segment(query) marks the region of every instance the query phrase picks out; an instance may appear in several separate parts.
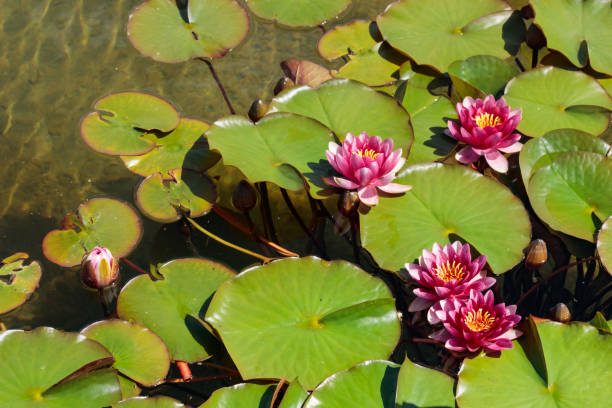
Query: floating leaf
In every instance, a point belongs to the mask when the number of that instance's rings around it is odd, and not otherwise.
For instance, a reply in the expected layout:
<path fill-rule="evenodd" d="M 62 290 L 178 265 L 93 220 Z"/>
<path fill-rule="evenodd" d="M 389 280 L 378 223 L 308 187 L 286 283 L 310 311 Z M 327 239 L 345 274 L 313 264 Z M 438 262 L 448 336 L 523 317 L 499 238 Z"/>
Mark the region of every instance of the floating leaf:
<path fill-rule="evenodd" d="M 129 170 L 145 177 L 158 172 L 164 173 L 170 170 L 178 168 L 185 168 L 197 171 L 203 171 L 213 166 L 219 159 L 219 155 L 209 150 L 207 139 L 203 136 L 210 126 L 206 123 L 195 119 L 182 118 L 177 128 L 167 135 L 159 137 L 154 134 L 147 134 L 144 138 L 153 142 L 155 146 L 153 150 L 145 154 L 137 156 L 120 156 L 124 163 Z"/>
<path fill-rule="evenodd" d="M 172 222 L 181 218 L 183 213 L 187 213 L 190 217 L 194 218 L 208 213 L 217 200 L 217 194 L 215 186 L 209 177 L 200 173 L 184 169 L 176 169 L 165 175 L 158 173 L 148 177 L 141 182 L 136 190 L 135 199 L 137 205 L 143 214 L 156 221 L 166 223 Z"/>
<path fill-rule="evenodd" d="M 454 383 L 454 379 L 441 372 L 412 363 L 408 358 L 402 363 L 397 382 L 397 391 L 395 407 L 436 407 L 455 408 Z"/>
<path fill-rule="evenodd" d="M 612 275 L 612 217 L 609 217 L 602 225 L 598 235 L 597 244 L 597 250 L 603 265 L 608 271 Z"/>
<path fill-rule="evenodd" d="M 116 372 L 110 369 L 95 369 L 111 364 L 113 359 L 110 353 L 98 343 L 78 334 L 62 332 L 48 327 L 40 327 L 33 331 L 10 330 L 0 333 L 0 406 L 15 408 L 37 407 L 44 408 L 60 408 L 69 407 L 98 408 L 118 401 L 122 396 Z"/>
<path fill-rule="evenodd" d="M 113 406 L 115 407 L 120 408 L 182 408 L 186 406 L 181 403 L 171 398 L 166 396 L 156 396 L 154 397 L 136 397 L 127 399 Z"/>
<path fill-rule="evenodd" d="M 170 357 L 167 347 L 157 335 L 145 327 L 138 324 L 116 319 L 95 322 L 81 331 L 83 335 L 102 344 L 111 352 L 115 360 L 113 367 L 123 374 L 142 385 L 150 387 L 156 385 L 165 378 L 170 366 Z"/>
<path fill-rule="evenodd" d="M 136 383 L 130 380 L 123 376 L 118 375 L 121 391 L 122 397 L 121 399 L 123 400 L 134 397 L 140 395 L 141 390 Z"/>
<path fill-rule="evenodd" d="M 301 408 L 304 402 L 309 394 L 303 389 L 301 385 L 296 378 L 288 387 L 278 408 Z"/>
<path fill-rule="evenodd" d="M 336 71 L 332 71 L 334 77 L 341 78 L 352 79 L 366 84 L 372 86 L 380 86 L 390 84 L 397 81 L 399 66 L 405 61 L 405 57 L 398 57 L 395 51 L 386 43 L 380 42 L 369 48 L 355 53 L 348 54 L 346 64 Z"/>
<path fill-rule="evenodd" d="M 487 255 L 488 263 L 494 273 L 501 274 L 520 262 L 523 256 L 523 250 L 530 242 L 531 228 L 528 216 L 520 200 L 500 184 L 465 167 L 436 164 L 412 165 L 405 169 L 395 181 L 399 183 L 413 186 L 412 190 L 399 197 L 381 198 L 380 204 L 372 209 L 369 214 L 361 218 L 361 230 L 362 244 L 384 269 L 398 270 L 421 255 L 423 249 L 430 250 L 435 242 L 442 244 L 454 241 L 457 236 L 465 240 L 480 253 Z"/>
<path fill-rule="evenodd" d="M 418 63 L 433 66 L 441 72 L 447 71 L 450 64 L 458 60 L 463 60 L 474 55 L 485 54 L 504 58 L 509 55 L 504 49 L 504 41 L 502 37 L 502 27 L 511 14 L 508 5 L 500 0 L 475 0 L 467 4 L 463 1 L 451 0 L 439 0 L 435 2 L 429 2 L 418 0 L 402 0 L 391 4 L 377 20 L 378 26 L 384 38 L 395 48 L 405 53 Z"/>
<path fill-rule="evenodd" d="M 3 260 L 4 265 L 0 269 L 0 277 L 4 277 L 0 281 L 0 314 L 5 313 L 18 307 L 26 301 L 38 286 L 42 272 L 39 262 L 34 261 L 24 266 L 24 260 L 28 258 L 28 254 L 19 253 Z"/>
<path fill-rule="evenodd" d="M 351 0 L 310 0 L 306 1 L 302 0 L 248 0 L 247 5 L 252 12 L 259 17 L 268 20 L 273 20 L 284 26 L 295 27 L 311 27 L 323 23 L 339 14 L 350 6 Z"/>
<path fill-rule="evenodd" d="M 244 384 L 239 384 L 215 390 L 208 400 L 203 404 L 199 408 L 233 408 L 237 407 L 246 408 L 251 408 L 270 407 L 277 385 Z M 289 386 L 285 392 L 279 405 L 277 400 L 275 404 L 280 408 L 300 408 L 308 395 L 301 387 L 298 381 L 294 381 Z"/>
<path fill-rule="evenodd" d="M 601 312 L 597 311 L 594 318 L 589 322 L 590 324 L 599 329 L 602 330 L 612 333 L 612 328 L 611 326 L 612 320 L 608 321 L 606 321 L 605 317 Z"/>
<path fill-rule="evenodd" d="M 558 157 L 549 166 L 542 168 L 533 174 L 527 188 L 530 201 L 537 215 L 552 228 L 562 232 L 595 243 L 594 234 L 599 223 L 612 215 L 612 159 L 608 159 L 598 153 L 584 152 L 570 152 Z M 595 215 L 600 221 L 594 220 Z"/>
<path fill-rule="evenodd" d="M 596 135 L 604 131 L 608 126 L 610 113 L 612 109 L 612 99 L 596 80 L 582 72 L 568 71 L 558 68 L 549 66 L 535 69 L 519 75 L 508 83 L 505 90 L 505 98 L 508 105 L 513 109 L 522 108 L 522 119 L 517 128 L 520 132 L 532 137 L 539 137 L 552 130 L 564 128 L 574 128 Z"/>
<path fill-rule="evenodd" d="M 137 7 L 130 16 L 127 27 L 127 34 L 133 46 L 142 54 L 160 62 L 181 62 L 189 59 L 201 57 L 221 58 L 232 48 L 238 45 L 246 36 L 249 30 L 249 19 L 246 12 L 239 3 L 233 0 L 190 0 L 187 4 L 186 14 L 189 21 L 185 22 L 182 18 L 176 4 L 173 0 L 149 0 Z"/>
<path fill-rule="evenodd" d="M 142 233 L 142 226 L 139 216 L 128 204 L 118 200 L 106 198 L 93 198 L 80 205 L 77 210 L 78 216 L 73 215 L 67 217 L 68 223 L 66 229 L 50 231 L 43 239 L 43 252 L 49 260 L 61 266 L 69 267 L 80 264 L 84 254 L 97 246 L 102 246 L 108 248 L 115 258 L 123 257 L 132 251 L 140 240 Z"/>
<path fill-rule="evenodd" d="M 318 46 L 319 54 L 324 58 L 331 61 L 346 55 L 360 51 L 370 49 L 378 43 L 372 36 L 373 27 L 374 23 L 370 21 L 356 20 L 344 25 L 339 25 L 328 31 L 323 35 L 319 41 Z"/>
<path fill-rule="evenodd" d="M 305 388 L 312 389 L 328 375 L 368 359 L 388 358 L 399 339 L 400 329 L 394 301 L 387 286 L 352 264 L 342 261 L 326 262 L 314 257 L 297 259 L 285 259 L 249 269 L 220 287 L 210 305 L 206 320 L 215 328 L 244 379 L 265 378 L 298 378 Z"/>
<path fill-rule="evenodd" d="M 510 63 L 500 58 L 488 55 L 477 55 L 468 58 L 463 61 L 457 61 L 453 63 L 448 67 L 448 71 L 456 88 L 459 88 L 461 97 L 470 96 L 478 96 L 482 97 L 491 94 L 495 95 L 503 90 L 509 80 L 520 73 L 518 66 Z M 474 95 L 470 88 L 480 91 L 480 95 Z"/>
<path fill-rule="evenodd" d="M 120 318 L 142 324 L 160 336 L 167 346 L 173 359 L 191 362 L 201 361 L 209 356 L 216 346 L 213 336 L 208 332 L 202 323 L 203 316 L 206 311 L 206 302 L 217 289 L 219 285 L 232 277 L 233 271 L 213 261 L 195 258 L 186 258 L 171 261 L 160 267 L 158 272 L 163 276 L 163 280 L 152 281 L 147 275 L 140 275 L 133 279 L 122 289 L 117 302 L 117 311 Z"/>
<path fill-rule="evenodd" d="M 155 96 L 136 92 L 122 92 L 106 96 L 97 101 L 94 107 L 95 111 L 88 114 L 81 122 L 81 135 L 84 141 L 94 150 L 101 153 L 112 155 L 137 155 L 147 153 L 155 147 L 155 141 L 142 137 L 150 130 L 157 130 L 163 132 L 168 132 L 178 126 L 180 118 L 175 108 L 163 99 Z"/>

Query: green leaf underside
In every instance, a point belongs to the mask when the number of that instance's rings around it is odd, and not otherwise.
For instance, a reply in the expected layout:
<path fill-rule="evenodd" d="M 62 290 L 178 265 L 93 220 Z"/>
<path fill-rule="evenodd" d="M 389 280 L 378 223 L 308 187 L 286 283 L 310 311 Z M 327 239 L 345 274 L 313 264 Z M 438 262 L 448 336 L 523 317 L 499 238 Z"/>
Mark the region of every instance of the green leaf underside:
<path fill-rule="evenodd" d="M 130 398 L 120 402 L 114 407 L 119 408 L 182 408 L 186 406 L 181 403 L 171 398 L 166 396 L 156 396 L 154 397 L 140 397 Z"/>
<path fill-rule="evenodd" d="M 154 142 L 142 137 L 147 130 L 172 131 L 179 123 L 179 115 L 175 108 L 163 99 L 152 95 L 135 92 L 122 92 L 109 95 L 98 100 L 94 107 L 95 111 L 88 114 L 81 122 L 81 135 L 84 141 L 94 150 L 101 153 L 112 155 L 140 155 L 152 150 L 155 146 Z"/>
<path fill-rule="evenodd" d="M 436 164 L 411 165 L 402 172 L 395 182 L 414 186 L 412 190 L 399 197 L 381 197 L 381 202 L 361 219 L 361 236 L 363 245 L 384 269 L 398 270 L 421 255 L 423 249 L 430 250 L 435 242 L 442 244 L 454 241 L 458 236 L 466 241 L 481 254 L 486 254 L 488 263 L 494 273 L 499 274 L 503 273 L 522 260 L 524 248 L 530 243 L 531 228 L 527 214 L 521 202 L 505 187 L 465 167 Z"/>
<path fill-rule="evenodd" d="M 48 233 L 43 240 L 43 252 L 49 260 L 59 265 L 68 267 L 80 264 L 84 254 L 97 246 L 102 246 L 108 248 L 116 259 L 128 254 L 139 243 L 142 233 L 142 226 L 139 216 L 132 207 L 121 201 L 105 198 L 93 198 L 80 205 L 77 211 L 79 219 L 83 228 L 75 226 L 70 229 L 54 230 Z M 117 228 L 119 224 L 121 228 Z"/>
<path fill-rule="evenodd" d="M 335 27 L 322 36 L 318 44 L 318 49 L 321 56 L 329 61 L 336 59 L 348 54 L 370 49 L 376 45 L 377 41 L 373 39 L 370 33 L 370 26 L 375 23 L 370 21 L 356 20 L 344 25 L 340 25 Z"/>
<path fill-rule="evenodd" d="M 246 36 L 249 30 L 249 19 L 246 12 L 239 3 L 233 0 L 189 0 L 188 8 L 189 23 L 184 22 L 174 1 L 170 0 L 149 0 L 135 9 L 130 16 L 127 28 L 128 37 L 133 45 L 140 53 L 157 61 L 173 63 L 185 61 L 192 58 L 205 57 L 219 58 L 223 56 L 232 48 L 238 45 Z"/>
<path fill-rule="evenodd" d="M 465 61 L 456 61 L 449 66 L 448 70 L 455 86 L 461 86 L 457 81 L 458 80 L 476 88 L 484 94 L 491 94 L 495 95 L 502 90 L 510 79 L 520 73 L 518 66 L 507 62 L 497 57 L 486 55 L 478 55 L 467 58 Z"/>
<path fill-rule="evenodd" d="M 212 261 L 196 258 L 187 258 L 170 261 L 158 269 L 164 280 L 153 281 L 147 276 L 141 275 L 131 280 L 120 293 L 117 304 L 117 311 L 120 318 L 139 323 L 156 333 L 168 347 L 173 360 L 192 362 L 200 361 L 210 356 L 217 345 L 213 337 L 201 323 L 205 310 L 206 303 L 221 283 L 231 278 L 234 274 L 231 270 Z"/>
<path fill-rule="evenodd" d="M 608 271 L 612 275 L 612 217 L 609 217 L 603 224 L 598 234 L 597 245 L 597 250 L 603 265 Z"/>
<path fill-rule="evenodd" d="M 346 9 L 350 4 L 352 0 L 248 0 L 247 5 L 252 12 L 259 17 L 264 19 L 277 21 L 279 24 L 292 27 L 312 27 L 331 19 Z"/>
<path fill-rule="evenodd" d="M 313 257 L 297 259 L 285 259 L 249 269 L 220 287 L 209 308 L 206 319 L 218 332 L 244 379 L 263 378 L 297 378 L 306 389 L 312 389 L 328 375 L 368 359 L 387 358 L 395 346 L 400 332 L 394 301 L 386 285 L 353 265 L 342 261 L 326 262 Z M 342 293 L 336 290 L 342 286 Z"/>
<path fill-rule="evenodd" d="M 42 273 L 40 264 L 35 261 L 24 266 L 24 259 L 19 259 L 4 265 L 0 269 L 0 276 L 7 277 L 11 280 L 7 282 L 0 280 L 0 314 L 5 313 L 16 308 L 25 302 L 38 286 Z"/>
<path fill-rule="evenodd" d="M 242 384 L 238 384 L 233 386 L 219 389 L 213 392 L 212 396 L 199 408 L 232 408 L 236 407 L 247 408 L 252 408 L 269 407 L 271 403 L 276 389 L 276 385 Z M 278 408 L 300 408 L 308 394 L 301 387 L 298 382 L 293 381 L 289 386 L 285 392 L 280 404 Z"/>

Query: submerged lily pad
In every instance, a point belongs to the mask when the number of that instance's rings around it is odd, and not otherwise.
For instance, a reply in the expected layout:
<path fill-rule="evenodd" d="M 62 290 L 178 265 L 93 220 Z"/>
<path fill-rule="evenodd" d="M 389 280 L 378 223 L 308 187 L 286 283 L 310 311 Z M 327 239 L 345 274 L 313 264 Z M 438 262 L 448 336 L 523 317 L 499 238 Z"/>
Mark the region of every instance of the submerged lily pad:
<path fill-rule="evenodd" d="M 179 115 L 175 108 L 163 99 L 152 95 L 135 92 L 122 92 L 106 96 L 97 101 L 94 107 L 95 111 L 88 114 L 81 122 L 81 135 L 84 141 L 94 150 L 101 153 L 112 155 L 137 155 L 147 153 L 155 147 L 155 142 L 143 137 L 148 130 L 156 130 L 167 133 L 179 125 Z"/>
<path fill-rule="evenodd" d="M 9 281 L 0 279 L 0 314 L 5 313 L 18 307 L 26 301 L 38 286 L 42 272 L 39 262 L 34 261 L 24 266 L 24 261 L 28 258 L 28 254 L 18 253 L 2 261 L 3 265 L 0 268 L 0 276 Z"/>
<path fill-rule="evenodd" d="M 209 399 L 198 408 L 232 408 L 236 407 L 247 408 L 251 408 L 270 407 L 277 385 L 271 385 L 249 384 L 245 383 L 215 390 Z M 308 395 L 301 387 L 298 382 L 293 381 L 285 392 L 279 406 L 277 399 L 276 403 L 279 408 L 301 408 L 302 404 Z"/>
<path fill-rule="evenodd" d="M 136 191 L 135 198 L 136 203 L 144 215 L 156 221 L 167 223 L 180 219 L 184 213 L 194 218 L 208 213 L 217 200 L 217 194 L 215 186 L 209 177 L 200 173 L 184 169 L 176 169 L 165 175 L 158 173 L 148 177 L 141 182 Z"/>
<path fill-rule="evenodd" d="M 116 372 L 111 369 L 96 369 L 113 363 L 113 357 L 102 345 L 79 334 L 62 332 L 48 327 L 40 327 L 33 331 L 10 330 L 0 333 L 0 406 L 15 408 L 27 408 L 31 407 L 50 408 L 76 407 L 95 408 L 109 405 L 121 399 L 121 392 Z"/>
<path fill-rule="evenodd" d="M 120 408 L 182 408 L 186 406 L 178 401 L 166 396 L 156 396 L 154 397 L 136 397 L 127 399 L 113 406 L 115 407 Z"/>
<path fill-rule="evenodd" d="M 609 217 L 602 225 L 598 235 L 597 246 L 597 250 L 603 265 L 608 271 L 612 275 L 612 217 Z"/>
<path fill-rule="evenodd" d="M 435 242 L 444 244 L 455 240 L 457 236 L 465 240 L 481 254 L 486 254 L 488 263 L 495 274 L 501 274 L 520 262 L 523 256 L 523 249 L 530 243 L 531 227 L 528 216 L 520 200 L 502 185 L 466 167 L 437 164 L 425 164 L 408 166 L 394 182 L 413 186 L 412 190 L 399 197 L 381 197 L 381 203 L 361 219 L 361 230 L 362 244 L 384 269 L 398 270 L 421 255 L 423 249 L 430 250 Z"/>
<path fill-rule="evenodd" d="M 458 90 L 461 97 L 470 96 L 477 96 L 482 97 L 491 94 L 495 95 L 499 92 L 502 91 L 509 80 L 520 73 L 520 71 L 517 65 L 496 57 L 488 55 L 477 55 L 468 58 L 463 61 L 456 61 L 449 66 L 448 70 L 454 85 Z"/>
<path fill-rule="evenodd" d="M 61 266 L 69 267 L 80 264 L 84 254 L 97 246 L 102 246 L 108 248 L 115 258 L 123 257 L 132 251 L 139 242 L 142 234 L 142 227 L 140 218 L 130 205 L 118 200 L 106 198 L 93 198 L 80 205 L 77 210 L 77 215 L 69 215 L 64 222 L 65 228 L 60 230 L 53 230 L 46 235 L 43 240 L 43 252 L 49 260 Z"/>
<path fill-rule="evenodd" d="M 190 0 L 187 4 L 188 23 L 184 21 L 174 0 L 150 0 L 143 3 L 133 11 L 129 18 L 127 29 L 128 37 L 133 45 L 140 53 L 157 61 L 173 63 L 200 57 L 220 58 L 244 39 L 249 31 L 249 19 L 247 13 L 239 3 L 233 0 Z"/>
<path fill-rule="evenodd" d="M 348 368 L 361 361 L 389 357 L 399 339 L 400 327 L 393 297 L 385 284 L 354 265 L 343 261 L 326 262 L 314 257 L 285 259 L 248 269 L 219 288 L 209 307 L 206 320 L 215 328 L 244 379 L 267 378 L 298 378 L 305 388 L 311 389 L 332 373 Z"/>
<path fill-rule="evenodd" d="M 350 4 L 352 0 L 248 0 L 247 5 L 252 12 L 259 17 L 268 20 L 273 20 L 284 26 L 295 27 L 309 27 L 318 25 L 336 16 L 346 9 Z"/>
<path fill-rule="evenodd" d="M 450 64 L 458 60 L 463 60 L 474 55 L 485 54 L 503 58 L 508 56 L 502 36 L 502 27 L 511 14 L 511 11 L 506 3 L 500 0 L 473 0 L 468 3 L 456 0 L 438 0 L 434 2 L 418 0 L 402 0 L 391 4 L 377 20 L 378 26 L 384 38 L 395 48 L 403 52 L 420 64 L 433 66 L 441 72 L 447 71 Z"/>
<path fill-rule="evenodd" d="M 117 302 L 117 312 L 120 318 L 142 324 L 160 336 L 167 346 L 173 359 L 189 362 L 200 361 L 210 356 L 217 346 L 215 339 L 202 323 L 207 301 L 217 289 L 220 284 L 234 276 L 233 271 L 215 262 L 197 258 L 187 258 L 170 261 L 157 270 L 165 279 L 153 281 L 147 275 L 141 275 L 134 278 L 122 289 Z"/>
<path fill-rule="evenodd" d="M 558 68 L 549 66 L 535 69 L 519 75 L 508 83 L 505 90 L 505 98 L 508 105 L 513 109 L 522 108 L 522 120 L 516 129 L 532 137 L 539 137 L 552 130 L 564 128 L 571 128 L 581 130 L 596 135 L 600 134 L 608 127 L 610 114 L 612 107 L 612 99 L 596 80 L 584 73 L 576 71 L 568 71 Z"/>

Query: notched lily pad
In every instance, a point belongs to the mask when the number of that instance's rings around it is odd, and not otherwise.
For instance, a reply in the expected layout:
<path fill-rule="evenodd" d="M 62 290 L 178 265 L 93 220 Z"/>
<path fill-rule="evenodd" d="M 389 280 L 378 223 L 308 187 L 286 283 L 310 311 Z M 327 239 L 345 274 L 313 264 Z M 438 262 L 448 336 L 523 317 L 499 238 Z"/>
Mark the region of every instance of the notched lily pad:
<path fill-rule="evenodd" d="M 84 254 L 97 246 L 102 246 L 108 248 L 115 258 L 123 257 L 132 251 L 138 244 L 142 235 L 142 226 L 140 218 L 134 209 L 128 204 L 118 200 L 106 198 L 94 198 L 85 202 L 78 207 L 77 214 L 68 215 L 63 223 L 63 229 L 50 231 L 43 239 L 43 252 L 49 260 L 61 266 L 69 267 L 80 264 Z"/>
<path fill-rule="evenodd" d="M 18 307 L 26 301 L 38 286 L 42 273 L 40 264 L 34 261 L 26 265 L 23 264 L 28 257 L 26 253 L 18 253 L 2 260 L 3 265 L 0 268 L 0 314 L 5 313 Z"/>
<path fill-rule="evenodd" d="M 597 250 L 603 265 L 608 271 L 612 275 L 612 217 L 609 217 L 603 224 L 598 234 L 597 246 Z"/>
<path fill-rule="evenodd" d="M 155 142 L 142 137 L 149 131 L 169 132 L 179 124 L 179 114 L 171 104 L 160 98 L 152 95 L 135 92 L 122 92 L 106 96 L 97 101 L 94 107 L 95 111 L 88 114 L 81 122 L 81 135 L 86 144 L 94 150 L 101 153 L 112 155 L 139 155 L 151 151 L 155 146 Z"/>
<path fill-rule="evenodd" d="M 509 80 L 520 73 L 518 66 L 497 57 L 486 55 L 477 55 L 468 58 L 463 61 L 457 61 L 451 64 L 448 68 L 449 74 L 457 91 L 462 98 L 466 96 L 479 97 L 483 97 L 489 94 L 495 95 L 502 91 Z"/>
<path fill-rule="evenodd" d="M 295 27 L 310 27 L 318 25 L 336 16 L 346 9 L 350 4 L 352 0 L 248 0 L 247 5 L 252 12 L 259 17 L 268 20 L 273 20 L 284 26 Z"/>

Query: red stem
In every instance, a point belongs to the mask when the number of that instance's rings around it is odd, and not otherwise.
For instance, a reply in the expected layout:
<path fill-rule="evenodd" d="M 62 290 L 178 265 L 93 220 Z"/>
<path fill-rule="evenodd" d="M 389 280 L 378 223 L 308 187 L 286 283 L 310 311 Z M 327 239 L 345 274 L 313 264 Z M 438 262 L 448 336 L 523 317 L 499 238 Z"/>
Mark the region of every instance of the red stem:
<path fill-rule="evenodd" d="M 177 366 L 179 370 L 180 374 L 182 378 L 182 382 L 187 382 L 192 380 L 193 376 L 190 369 L 188 365 L 185 361 L 176 361 Z"/>
<path fill-rule="evenodd" d="M 127 259 L 127 258 L 122 257 L 119 259 L 135 270 L 142 274 L 150 275 L 149 273 L 136 265 Z"/>

